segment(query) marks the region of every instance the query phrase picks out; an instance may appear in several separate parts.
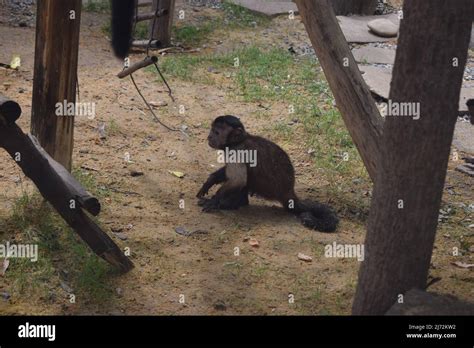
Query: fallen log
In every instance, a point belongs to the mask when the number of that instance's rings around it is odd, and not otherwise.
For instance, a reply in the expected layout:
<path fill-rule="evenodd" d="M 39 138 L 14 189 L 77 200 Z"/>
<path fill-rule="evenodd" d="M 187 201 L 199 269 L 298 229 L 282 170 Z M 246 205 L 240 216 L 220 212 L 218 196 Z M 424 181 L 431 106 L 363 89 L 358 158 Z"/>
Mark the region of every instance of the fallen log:
<path fill-rule="evenodd" d="M 143 7 L 150 6 L 152 5 L 152 1 L 150 0 L 138 0 L 138 2 L 137 6 L 139 7 Z"/>
<path fill-rule="evenodd" d="M 116 75 L 120 78 L 123 78 L 142 68 L 146 67 L 157 62 L 158 58 L 155 56 L 151 56 L 147 57 L 143 60 L 138 62 L 123 70 L 119 73 Z"/>
<path fill-rule="evenodd" d="M 66 184 L 70 193 L 70 197 L 78 202 L 80 206 L 93 215 L 96 216 L 100 213 L 101 208 L 99 200 L 84 189 L 80 183 L 74 178 L 70 172 L 66 170 L 63 166 L 52 158 L 50 156 L 41 146 L 38 141 L 35 137 L 31 135 L 27 135 L 36 148 L 38 155 L 46 159 L 49 163 L 53 170 L 60 176 L 62 181 Z"/>
<path fill-rule="evenodd" d="M 146 49 L 144 48 L 147 48 L 150 43 L 150 48 L 159 48 L 161 44 L 160 44 L 159 40 L 152 40 L 151 42 L 148 40 L 134 40 L 131 45 L 134 47 Z"/>
<path fill-rule="evenodd" d="M 51 159 L 39 145 L 38 141 L 32 136 L 27 135 L 14 123 L 6 126 L 6 120 L 0 114 L 0 147 L 4 148 L 20 167 L 26 176 L 33 181 L 42 195 L 56 210 L 65 221 L 71 226 L 96 254 L 123 272 L 127 272 L 133 268 L 133 264 L 105 232 L 90 219 L 82 209 L 88 206 L 92 212 L 96 211 L 98 202 L 94 202 L 86 192 L 72 176 L 65 174 L 67 171 L 63 167 L 59 168 L 60 164 Z M 92 208 L 88 205 L 92 203 Z"/>
<path fill-rule="evenodd" d="M 21 108 L 18 103 L 15 102 L 2 95 L 0 95 L 0 117 L 3 117 L 5 121 L 6 119 L 7 124 L 9 124 L 13 123 L 20 117 L 21 113 Z"/>

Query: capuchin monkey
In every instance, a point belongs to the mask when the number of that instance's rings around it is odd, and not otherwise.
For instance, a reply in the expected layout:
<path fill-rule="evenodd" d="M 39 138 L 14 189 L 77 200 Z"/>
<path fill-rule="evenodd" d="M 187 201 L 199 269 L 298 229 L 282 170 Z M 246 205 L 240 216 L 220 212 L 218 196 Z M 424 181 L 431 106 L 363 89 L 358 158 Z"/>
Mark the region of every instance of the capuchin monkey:
<path fill-rule="evenodd" d="M 132 31 L 135 8 L 135 0 L 111 0 L 111 8 L 112 16 L 111 20 L 112 38 L 112 46 L 115 54 L 118 58 L 123 59 L 127 56 L 130 48 L 132 37 Z"/>
<path fill-rule="evenodd" d="M 257 156 L 256 164 L 227 162 L 224 167 L 211 174 L 196 196 L 200 199 L 198 204 L 203 207 L 203 211 L 207 211 L 223 209 L 236 209 L 249 204 L 248 195 L 257 195 L 267 199 L 280 202 L 286 210 L 298 216 L 306 227 L 323 232 L 332 232 L 336 230 L 338 219 L 336 215 L 328 206 L 318 203 L 302 202 L 296 195 L 294 191 L 295 179 L 293 166 L 287 154 L 278 145 L 264 138 L 248 134 L 240 120 L 233 115 L 218 116 L 213 122 L 208 138 L 209 146 L 215 149 L 227 151 L 235 150 L 234 154 L 242 150 L 247 153 L 254 152 Z M 204 198 L 212 186 L 222 184 L 215 195 L 211 199 Z"/>

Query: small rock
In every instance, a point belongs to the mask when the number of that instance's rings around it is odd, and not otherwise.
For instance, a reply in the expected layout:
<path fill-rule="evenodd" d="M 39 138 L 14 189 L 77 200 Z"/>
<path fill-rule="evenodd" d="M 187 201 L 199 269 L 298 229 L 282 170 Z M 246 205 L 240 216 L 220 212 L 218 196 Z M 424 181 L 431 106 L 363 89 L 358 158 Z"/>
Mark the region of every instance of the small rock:
<path fill-rule="evenodd" d="M 215 310 L 224 311 L 227 309 L 226 305 L 222 302 L 218 302 L 214 304 L 214 308 Z"/>
<path fill-rule="evenodd" d="M 135 170 L 131 170 L 130 173 L 131 176 L 134 177 L 143 176 L 144 174 L 143 172 Z"/>
<path fill-rule="evenodd" d="M 2 292 L 0 292 L 0 296 L 6 301 L 10 299 L 11 295 L 8 292 L 4 291 Z"/>
<path fill-rule="evenodd" d="M 66 283 L 64 281 L 60 280 L 60 285 L 62 289 L 68 293 L 73 293 L 73 289 Z"/>
<path fill-rule="evenodd" d="M 188 231 L 183 227 L 180 226 L 175 228 L 175 232 L 181 235 L 185 236 L 189 236 L 190 234 L 190 232 Z"/>
<path fill-rule="evenodd" d="M 155 141 L 159 139 L 155 136 L 153 135 L 147 135 L 145 139 L 149 141 Z"/>
<path fill-rule="evenodd" d="M 124 296 L 123 295 L 123 289 L 119 287 L 117 288 L 116 289 L 116 294 L 120 297 Z"/>
<path fill-rule="evenodd" d="M 253 238 L 250 238 L 249 241 L 249 245 L 253 247 L 259 247 L 259 243 L 257 239 Z"/>
<path fill-rule="evenodd" d="M 398 33 L 398 26 L 391 22 L 390 20 L 386 19 L 376 19 L 367 23 L 368 28 L 375 34 L 382 37 L 396 37 Z"/>
<path fill-rule="evenodd" d="M 114 232 L 113 234 L 118 238 L 122 240 L 127 240 L 128 238 L 129 237 L 125 234 L 120 232 Z"/>
<path fill-rule="evenodd" d="M 460 268 L 468 269 L 470 268 L 474 268 L 474 264 L 469 264 L 459 261 L 455 261 L 457 262 L 453 262 L 452 264 Z"/>
<path fill-rule="evenodd" d="M 168 105 L 168 103 L 164 101 L 150 101 L 149 104 L 150 106 L 155 107 L 163 107 Z"/>
<path fill-rule="evenodd" d="M 306 262 L 312 262 L 312 257 L 304 254 L 302 253 L 298 253 L 298 259 L 299 259 Z"/>
<path fill-rule="evenodd" d="M 102 140 L 106 139 L 105 123 L 101 123 L 100 125 L 99 123 L 98 130 L 99 134 L 99 138 Z"/>

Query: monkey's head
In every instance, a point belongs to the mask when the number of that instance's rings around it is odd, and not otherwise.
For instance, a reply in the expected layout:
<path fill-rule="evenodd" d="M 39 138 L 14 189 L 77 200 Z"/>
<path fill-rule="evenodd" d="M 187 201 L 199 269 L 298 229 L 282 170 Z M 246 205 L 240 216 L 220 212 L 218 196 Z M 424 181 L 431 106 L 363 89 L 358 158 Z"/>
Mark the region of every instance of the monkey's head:
<path fill-rule="evenodd" d="M 209 146 L 215 149 L 225 149 L 225 147 L 230 147 L 238 144 L 244 140 L 247 134 L 243 125 L 240 120 L 236 117 L 231 115 L 226 115 L 217 117 L 213 122 L 208 138 L 208 142 Z"/>

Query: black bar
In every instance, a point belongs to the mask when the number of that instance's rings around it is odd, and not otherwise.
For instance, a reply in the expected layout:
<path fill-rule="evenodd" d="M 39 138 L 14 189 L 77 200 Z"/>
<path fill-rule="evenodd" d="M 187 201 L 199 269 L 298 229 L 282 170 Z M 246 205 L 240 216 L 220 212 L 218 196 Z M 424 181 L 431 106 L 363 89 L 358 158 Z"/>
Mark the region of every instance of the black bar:
<path fill-rule="evenodd" d="M 309 344 L 313 346 L 321 344 L 376 344 L 430 346 L 443 345 L 447 346 L 474 347 L 474 317 L 405 317 L 397 316 L 375 317 L 343 317 L 339 316 L 309 317 L 260 317 L 256 316 L 198 317 L 189 316 L 169 317 L 145 317 L 141 316 L 131 317 L 120 316 L 38 317 L 15 317 L 0 317 L 0 344 L 2 348 L 12 345 L 63 344 L 94 344 L 103 345 L 112 344 L 117 345 L 124 344 L 134 346 L 142 344 L 217 344 L 221 343 L 288 344 Z M 18 338 L 19 327 L 27 323 L 37 325 L 55 325 L 55 340 L 50 342 L 47 338 Z M 407 338 L 407 334 L 435 334 L 455 334 L 456 338 Z M 409 329 L 409 325 L 421 327 Z M 426 325 L 432 325 L 429 330 Z"/>

